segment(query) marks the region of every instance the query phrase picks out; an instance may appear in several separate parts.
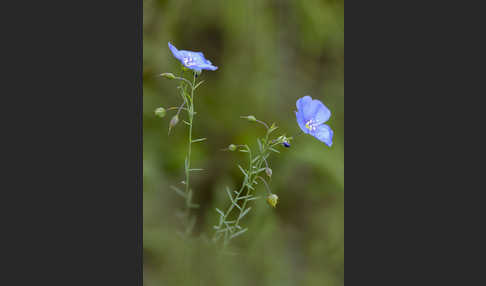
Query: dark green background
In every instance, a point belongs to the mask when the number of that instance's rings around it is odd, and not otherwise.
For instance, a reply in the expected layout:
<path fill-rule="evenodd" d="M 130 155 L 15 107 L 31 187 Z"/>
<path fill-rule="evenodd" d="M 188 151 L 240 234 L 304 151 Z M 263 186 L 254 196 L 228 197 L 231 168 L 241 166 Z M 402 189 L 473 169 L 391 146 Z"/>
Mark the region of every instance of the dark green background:
<path fill-rule="evenodd" d="M 144 98 L 144 156 L 143 160 L 144 176 L 144 285 L 344 285 L 344 5 L 343 1 L 239 0 L 185 1 L 162 1 L 144 0 L 143 68 Z M 243 177 L 235 164 L 246 164 L 245 154 L 220 151 L 231 143 L 256 145 L 256 137 L 265 135 L 262 127 L 242 120 L 238 116 L 251 114 L 269 123 L 276 122 L 282 132 L 295 137 L 300 131 L 295 119 L 295 101 L 306 94 L 323 101 L 331 110 L 333 115 L 328 123 L 334 131 L 334 145 L 330 148 L 309 135 L 297 136 L 291 147 L 269 158 L 274 173 L 269 187 L 280 197 L 277 209 L 271 209 L 264 200 L 252 201 L 253 209 L 243 222 L 250 230 L 233 241 L 232 250 L 240 254 L 233 256 L 218 256 L 216 249 L 199 238 L 212 233 L 212 225 L 218 221 L 214 207 L 227 208 L 228 200 L 224 190 L 225 186 L 234 187 L 240 184 Z M 163 119 L 155 118 L 153 112 L 156 107 L 178 106 L 182 101 L 176 91 L 177 82 L 157 77 L 162 72 L 180 73 L 180 64 L 172 56 L 167 46 L 169 40 L 179 49 L 202 51 L 219 69 L 213 72 L 205 71 L 199 78 L 207 81 L 198 89 L 195 100 L 196 114 L 193 134 L 195 138 L 208 137 L 207 142 L 193 144 L 193 167 L 207 170 L 192 176 L 192 187 L 196 193 L 195 202 L 200 204 L 194 238 L 185 240 L 176 235 L 181 226 L 175 214 L 183 205 L 183 201 L 169 187 L 184 179 L 184 161 L 187 145 L 187 127 L 180 123 L 171 135 L 167 136 L 168 123 L 173 112 Z M 256 194 L 265 195 L 261 185 Z"/>

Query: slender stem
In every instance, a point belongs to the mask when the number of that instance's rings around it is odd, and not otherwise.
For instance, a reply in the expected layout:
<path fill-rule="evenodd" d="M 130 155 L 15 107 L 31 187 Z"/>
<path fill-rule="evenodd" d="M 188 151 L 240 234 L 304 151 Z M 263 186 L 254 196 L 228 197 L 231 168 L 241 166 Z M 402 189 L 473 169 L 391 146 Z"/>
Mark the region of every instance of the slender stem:
<path fill-rule="evenodd" d="M 187 153 L 185 169 L 185 173 L 186 177 L 185 182 L 186 190 L 185 188 L 186 198 L 186 217 L 188 221 L 187 227 L 189 227 L 189 221 L 190 209 L 192 204 L 191 200 L 193 195 L 189 196 L 190 188 L 190 168 L 191 164 L 192 136 L 192 130 L 194 111 L 194 106 L 193 102 L 195 81 L 195 73 L 193 79 L 193 84 L 190 84 L 190 82 L 185 79 L 188 82 L 191 88 L 191 94 L 188 103 L 189 130 L 188 139 L 188 149 Z"/>

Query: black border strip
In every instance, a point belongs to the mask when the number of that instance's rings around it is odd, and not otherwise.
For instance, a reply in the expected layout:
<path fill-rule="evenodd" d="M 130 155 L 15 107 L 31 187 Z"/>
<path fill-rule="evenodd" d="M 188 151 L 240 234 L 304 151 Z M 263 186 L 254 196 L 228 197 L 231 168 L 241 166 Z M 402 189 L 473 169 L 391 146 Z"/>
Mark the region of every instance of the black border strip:
<path fill-rule="evenodd" d="M 137 172 L 137 278 L 139 286 L 143 286 L 143 84 L 142 80 L 143 74 L 143 0 L 137 0 L 137 28 L 138 32 L 137 45 L 137 75 L 138 77 L 137 82 L 138 86 L 137 99 L 137 119 L 138 123 L 137 138 L 137 161 L 138 165 Z"/>

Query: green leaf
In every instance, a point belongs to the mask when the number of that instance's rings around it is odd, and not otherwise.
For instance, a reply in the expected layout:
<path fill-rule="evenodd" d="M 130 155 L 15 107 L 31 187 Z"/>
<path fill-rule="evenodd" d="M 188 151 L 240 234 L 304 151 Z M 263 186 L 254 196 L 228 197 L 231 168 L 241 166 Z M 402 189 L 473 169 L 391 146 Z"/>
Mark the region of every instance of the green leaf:
<path fill-rule="evenodd" d="M 263 171 L 265 171 L 266 168 L 261 168 L 261 169 L 254 171 L 253 170 L 253 174 L 257 174 Z"/>
<path fill-rule="evenodd" d="M 205 80 L 200 80 L 202 81 L 198 82 L 194 88 L 195 89 L 197 89 L 204 81 Z"/>
<path fill-rule="evenodd" d="M 240 170 L 244 175 L 246 178 L 248 175 L 243 168 L 239 165 L 238 166 Z"/>
<path fill-rule="evenodd" d="M 260 157 L 260 155 L 258 155 L 252 160 L 252 164 L 256 162 Z"/>
<path fill-rule="evenodd" d="M 244 228 L 246 229 L 241 230 L 236 233 L 231 235 L 230 238 L 231 239 L 232 239 L 244 233 L 248 230 L 248 228 Z"/>
<path fill-rule="evenodd" d="M 187 197 L 185 192 L 184 192 L 178 188 L 174 186 L 171 185 L 170 188 L 174 190 L 177 194 L 184 198 L 186 198 Z"/>
<path fill-rule="evenodd" d="M 222 216 L 224 217 L 224 213 L 220 210 L 221 209 L 215 208 L 218 213 Z"/>
<path fill-rule="evenodd" d="M 198 139 L 192 140 L 192 143 L 201 142 L 206 140 L 208 138 L 202 138 Z"/>
<path fill-rule="evenodd" d="M 250 207 L 246 209 L 239 215 L 239 219 L 243 218 L 251 209 L 251 207 Z"/>
<path fill-rule="evenodd" d="M 226 191 L 231 201 L 233 202 L 233 198 L 229 189 L 230 188 L 226 188 Z"/>
<path fill-rule="evenodd" d="M 260 139 L 257 138 L 257 141 L 259 148 L 261 154 L 263 151 L 263 146 L 260 140 Z"/>
<path fill-rule="evenodd" d="M 281 152 L 277 150 L 272 147 L 269 147 L 269 151 L 270 150 L 276 153 L 280 153 Z"/>

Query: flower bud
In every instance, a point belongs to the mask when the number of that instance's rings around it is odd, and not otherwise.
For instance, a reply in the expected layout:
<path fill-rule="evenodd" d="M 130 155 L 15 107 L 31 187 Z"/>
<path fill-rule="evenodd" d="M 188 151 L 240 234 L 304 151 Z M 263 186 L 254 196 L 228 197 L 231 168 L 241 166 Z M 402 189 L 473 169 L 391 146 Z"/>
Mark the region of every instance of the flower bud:
<path fill-rule="evenodd" d="M 252 122 L 256 122 L 256 120 L 255 116 L 251 115 L 247 116 L 242 116 L 241 118 L 247 119 L 248 121 Z"/>
<path fill-rule="evenodd" d="M 237 148 L 237 146 L 233 144 L 231 144 L 228 146 L 228 150 L 231 151 L 235 151 Z"/>
<path fill-rule="evenodd" d="M 272 169 L 271 169 L 267 167 L 266 167 L 265 171 L 268 177 L 271 178 L 272 174 Z"/>
<path fill-rule="evenodd" d="M 267 197 L 267 201 L 269 205 L 275 208 L 277 204 L 278 198 L 278 196 L 274 194 L 272 194 Z"/>
<path fill-rule="evenodd" d="M 161 74 L 160 75 L 160 76 L 165 77 L 169 79 L 175 79 L 175 78 L 174 74 L 170 73 L 163 73 Z"/>
<path fill-rule="evenodd" d="M 160 117 L 158 118 L 162 118 L 165 117 L 166 113 L 165 107 L 164 109 L 163 107 L 158 107 L 160 108 L 155 109 L 155 116 Z"/>
<path fill-rule="evenodd" d="M 169 124 L 169 134 L 171 130 L 179 121 L 178 115 L 177 114 L 173 116 Z"/>

